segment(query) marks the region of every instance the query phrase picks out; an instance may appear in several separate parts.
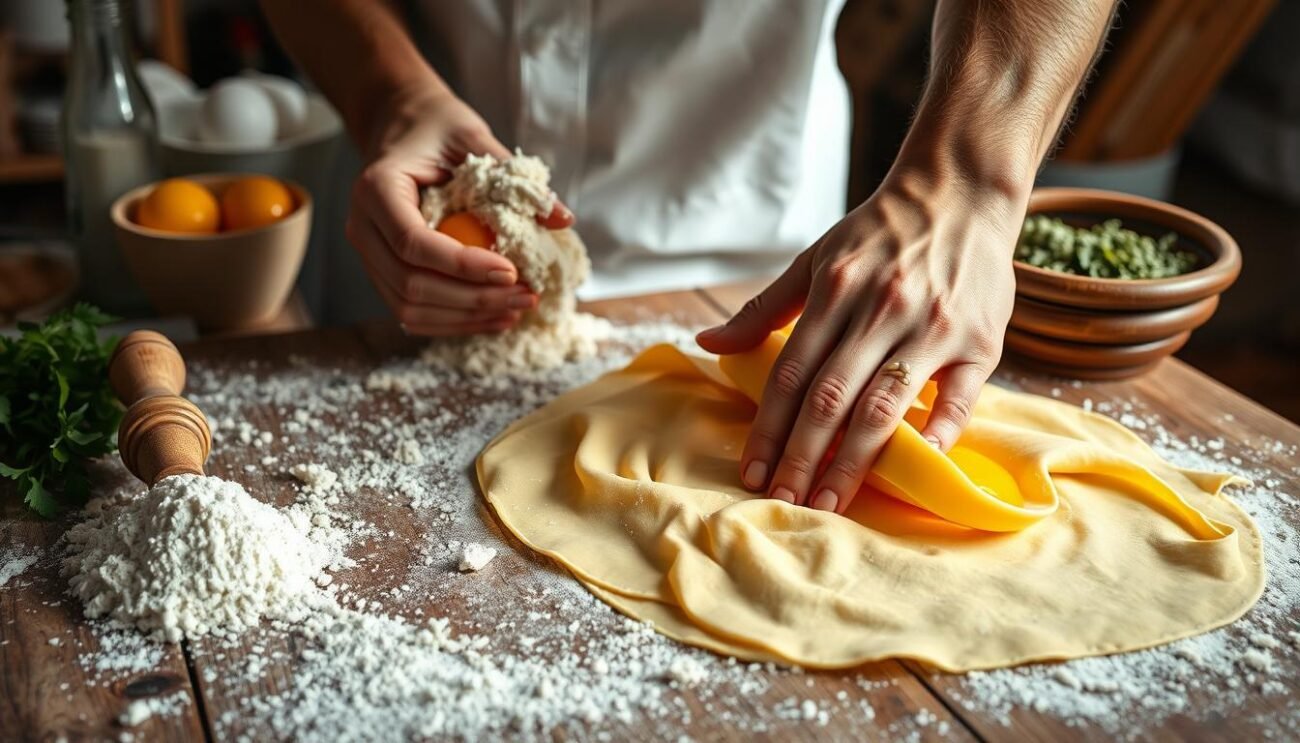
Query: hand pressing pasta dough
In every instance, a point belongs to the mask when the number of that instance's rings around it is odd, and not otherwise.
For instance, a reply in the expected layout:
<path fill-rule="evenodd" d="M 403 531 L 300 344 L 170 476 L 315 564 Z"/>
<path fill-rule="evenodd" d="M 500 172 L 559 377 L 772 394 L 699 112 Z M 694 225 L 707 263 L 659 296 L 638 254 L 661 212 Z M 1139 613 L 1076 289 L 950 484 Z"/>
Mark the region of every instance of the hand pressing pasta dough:
<path fill-rule="evenodd" d="M 940 390 L 923 436 L 943 451 L 952 446 L 967 423 L 978 391 L 997 364 L 1014 296 L 1012 253 L 1038 166 L 1049 149 L 1102 38 L 1114 5 L 1110 0 L 1006 0 L 1002 2 L 941 1 L 935 13 L 930 80 L 896 162 L 878 191 L 798 257 L 787 271 L 726 324 L 699 335 L 704 349 L 721 355 L 747 350 L 801 313 L 804 318 L 772 372 L 740 464 L 745 486 L 781 500 L 841 514 L 849 507 L 871 464 L 924 383 L 933 376 Z M 842 430 L 838 452 L 825 468 L 819 467 Z"/>

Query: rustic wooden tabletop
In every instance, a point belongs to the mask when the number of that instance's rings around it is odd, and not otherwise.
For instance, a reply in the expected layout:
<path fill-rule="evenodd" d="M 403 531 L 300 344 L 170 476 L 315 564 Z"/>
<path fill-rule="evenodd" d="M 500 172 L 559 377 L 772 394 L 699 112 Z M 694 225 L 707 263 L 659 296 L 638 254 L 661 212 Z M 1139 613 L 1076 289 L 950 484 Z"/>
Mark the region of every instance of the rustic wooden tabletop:
<path fill-rule="evenodd" d="M 234 649 L 205 640 L 165 647 L 150 668 L 133 670 L 105 683 L 80 659 L 99 642 L 59 575 L 56 543 L 66 524 L 31 518 L 13 498 L 5 498 L 0 520 L 0 563 L 7 544 L 21 544 L 48 556 L 6 583 L 0 574 L 0 740 L 119 739 L 125 733 L 137 740 L 275 738 L 275 733 L 244 714 L 241 699 L 278 693 L 292 682 L 299 655 L 291 639 L 252 632 Z M 1148 715 L 1140 699 L 1130 700 L 1131 713 L 1116 726 L 1055 714 L 1050 705 L 983 705 L 969 678 L 937 672 L 910 661 L 888 661 L 843 673 L 793 674 L 775 671 L 753 698 L 733 702 L 739 711 L 769 709 L 789 699 L 866 700 L 873 715 L 833 715 L 819 722 L 795 720 L 758 734 L 710 713 L 714 706 L 681 691 L 693 714 L 689 725 L 675 731 L 640 720 L 603 726 L 612 738 L 779 739 L 1037 740 L 1187 739 L 1236 741 L 1300 736 L 1300 655 L 1292 648 L 1273 657 L 1274 693 L 1247 694 L 1231 711 L 1207 702 L 1218 693 L 1213 684 L 1188 684 L 1184 710 L 1170 714 Z M 1158 417 L 1165 433 L 1180 440 L 1222 441 L 1215 449 L 1225 461 L 1246 462 L 1279 492 L 1300 494 L 1300 473 L 1294 456 L 1300 428 L 1179 362 L 1170 359 L 1139 380 L 1081 385 L 1035 375 L 1007 361 L 998 373 L 1005 383 L 1119 415 L 1136 407 L 1143 420 Z M 200 341 L 182 349 L 188 361 L 219 377 L 255 359 L 263 373 L 305 364 L 363 371 L 395 356 L 411 355 L 417 346 L 390 326 L 366 326 L 279 335 Z M 691 326 L 715 323 L 739 307 L 758 287 L 732 286 L 587 305 L 591 312 L 624 321 L 662 315 Z M 209 474 L 240 480 L 253 491 L 283 503 L 292 501 L 294 486 L 255 467 L 268 450 L 252 447 L 224 447 L 209 462 Z M 395 564 L 415 559 L 418 524 L 373 506 L 365 516 L 393 536 L 365 547 L 380 553 L 378 560 Z M 157 715 L 128 730 L 116 722 L 129 701 L 178 694 L 188 694 L 189 702 L 177 714 Z M 511 577 L 537 564 L 520 550 L 492 573 L 502 591 L 510 591 Z M 273 405 L 249 413 L 260 430 L 280 431 L 288 416 Z M 271 667 L 245 683 L 233 682 L 253 647 Z M 458 623 L 474 609 L 443 597 L 434 609 Z M 1031 667 L 1012 671 L 1034 684 L 1044 678 Z M 354 411 L 358 418 L 382 421 L 383 409 Z M 1293 508 L 1284 515 L 1291 528 L 1300 528 L 1300 514 Z M 1300 612 L 1290 608 L 1289 629 L 1300 627 Z M 455 405 L 455 390 L 441 390 L 450 405 Z"/>

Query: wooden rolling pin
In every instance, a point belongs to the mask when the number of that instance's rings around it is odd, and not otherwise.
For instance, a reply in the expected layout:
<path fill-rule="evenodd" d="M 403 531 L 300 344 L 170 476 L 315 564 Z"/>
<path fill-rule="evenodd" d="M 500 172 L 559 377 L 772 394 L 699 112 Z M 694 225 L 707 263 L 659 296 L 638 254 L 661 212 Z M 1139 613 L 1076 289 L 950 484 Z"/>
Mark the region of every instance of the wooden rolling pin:
<path fill-rule="evenodd" d="M 198 407 L 180 395 L 184 387 L 186 376 L 184 362 L 177 348 L 165 336 L 153 331 L 133 331 L 120 341 L 109 363 L 109 381 L 115 394 L 127 408 L 118 430 L 118 445 L 121 458 L 128 470 L 150 486 L 168 476 L 185 473 L 202 475 L 211 446 L 212 436 L 206 417 Z"/>

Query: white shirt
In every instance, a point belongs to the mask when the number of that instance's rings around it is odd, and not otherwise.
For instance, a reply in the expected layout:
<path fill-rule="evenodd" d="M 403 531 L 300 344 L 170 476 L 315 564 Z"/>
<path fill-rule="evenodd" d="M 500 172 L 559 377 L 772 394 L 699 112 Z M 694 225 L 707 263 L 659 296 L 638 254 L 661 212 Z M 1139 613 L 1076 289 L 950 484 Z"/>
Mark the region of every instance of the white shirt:
<path fill-rule="evenodd" d="M 504 144 L 543 158 L 553 169 L 553 188 L 578 217 L 578 229 L 591 253 L 594 274 L 579 295 L 591 299 L 726 282 L 776 273 L 844 215 L 849 144 L 850 97 L 836 63 L 833 35 L 841 0 L 418 0 L 412 9 L 412 33 L 435 69 L 469 105 L 479 112 Z"/>

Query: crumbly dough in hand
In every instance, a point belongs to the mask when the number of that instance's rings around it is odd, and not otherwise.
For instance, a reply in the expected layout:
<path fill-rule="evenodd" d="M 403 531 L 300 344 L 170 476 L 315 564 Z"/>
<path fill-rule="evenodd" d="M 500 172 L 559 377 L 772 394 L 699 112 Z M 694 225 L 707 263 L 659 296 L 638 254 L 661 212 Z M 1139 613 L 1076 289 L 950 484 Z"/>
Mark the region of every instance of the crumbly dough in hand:
<path fill-rule="evenodd" d="M 490 155 L 470 155 L 454 170 L 448 183 L 424 189 L 421 200 L 421 212 L 431 229 L 449 214 L 468 210 L 496 234 L 495 250 L 516 265 L 521 280 L 540 296 L 538 308 L 526 314 L 517 326 L 506 333 L 434 342 L 424 355 L 427 362 L 458 368 L 475 375 L 492 375 L 541 369 L 595 354 L 597 341 L 609 333 L 605 321 L 577 312 L 575 291 L 589 275 L 590 265 L 585 246 L 574 229 L 549 230 L 535 221 L 550 212 L 555 199 L 549 185 L 550 170 L 540 159 L 519 153 L 501 163 Z"/>

